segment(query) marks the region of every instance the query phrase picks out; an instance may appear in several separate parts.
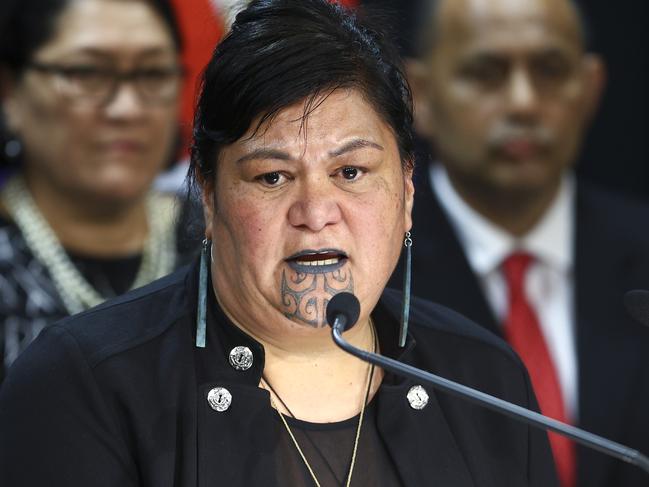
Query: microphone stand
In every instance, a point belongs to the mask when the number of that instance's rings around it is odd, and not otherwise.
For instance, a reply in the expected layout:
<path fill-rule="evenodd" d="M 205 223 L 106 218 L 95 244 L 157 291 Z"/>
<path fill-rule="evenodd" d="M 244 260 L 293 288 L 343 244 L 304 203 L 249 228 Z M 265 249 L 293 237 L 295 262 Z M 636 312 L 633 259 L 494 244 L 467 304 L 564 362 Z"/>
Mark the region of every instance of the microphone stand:
<path fill-rule="evenodd" d="M 343 313 L 336 315 L 332 328 L 332 336 L 334 341 L 340 348 L 362 360 L 379 366 L 385 370 L 403 376 L 416 379 L 431 385 L 436 388 L 515 419 L 545 430 L 550 430 L 572 439 L 576 442 L 636 466 L 649 474 L 649 458 L 638 451 L 602 437 L 556 420 L 493 396 L 433 374 L 384 356 L 362 350 L 353 346 L 341 336 L 346 326 L 347 319 Z"/>

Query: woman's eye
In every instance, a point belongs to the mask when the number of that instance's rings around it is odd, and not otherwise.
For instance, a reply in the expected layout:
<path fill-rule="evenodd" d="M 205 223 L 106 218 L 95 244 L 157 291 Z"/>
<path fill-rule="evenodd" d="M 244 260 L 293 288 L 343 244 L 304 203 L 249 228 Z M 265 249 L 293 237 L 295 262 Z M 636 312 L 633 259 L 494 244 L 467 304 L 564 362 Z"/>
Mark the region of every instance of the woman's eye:
<path fill-rule="evenodd" d="M 358 168 L 352 167 L 344 167 L 341 172 L 342 175 L 344 179 L 349 180 L 353 180 L 357 178 L 359 174 L 359 172 Z"/>

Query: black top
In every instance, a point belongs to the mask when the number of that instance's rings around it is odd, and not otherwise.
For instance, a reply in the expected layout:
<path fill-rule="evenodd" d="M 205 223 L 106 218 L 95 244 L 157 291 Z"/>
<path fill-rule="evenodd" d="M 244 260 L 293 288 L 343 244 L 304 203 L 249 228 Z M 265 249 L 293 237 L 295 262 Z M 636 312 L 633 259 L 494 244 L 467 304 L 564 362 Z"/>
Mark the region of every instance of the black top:
<path fill-rule="evenodd" d="M 302 421 L 291 418 L 285 418 L 302 451 L 314 472 L 321 486 L 346 486 L 358 425 L 359 415 L 344 421 L 321 424 Z M 376 404 L 373 400 L 366 408 L 363 421 L 352 478 L 352 485 L 357 486 L 388 487 L 398 487 L 402 485 L 395 466 L 378 431 Z M 282 467 L 277 469 L 278 485 L 298 487 L 313 487 L 314 483 L 290 436 L 286 434 L 281 436 L 277 448 L 278 463 Z M 281 429 L 285 427 L 277 416 Z"/>
<path fill-rule="evenodd" d="M 259 486 L 269 487 L 286 485 L 285 459 L 296 462 L 295 473 L 302 468 L 288 447 L 287 434 L 270 402 L 268 392 L 258 387 L 264 366 L 264 347 L 229 322 L 209 292 L 207 339 L 206 348 L 195 348 L 195 335 L 198 264 L 46 329 L 13 366 L 0 392 L 0 485 L 43 486 Z M 355 485 L 362 485 L 363 476 L 381 476 L 386 469 L 382 458 L 388 458 L 400 483 L 407 487 L 438 485 L 448 487 L 553 487 L 556 481 L 546 435 L 523 424 L 427 387 L 429 403 L 421 410 L 411 408 L 406 394 L 416 382 L 387 373 L 373 401 L 376 440 L 364 429 L 369 448 L 359 455 Z M 446 308 L 415 299 L 411 308 L 411 330 L 404 350 L 396 346 L 401 295 L 387 289 L 372 314 L 382 353 L 532 409 L 537 407 L 528 377 L 519 359 L 500 339 Z M 255 358 L 249 370 L 236 370 L 228 363 L 229 352 L 236 346 L 248 346 Z M 219 413 L 207 402 L 208 393 L 217 386 L 228 390 L 233 398 L 228 410 Z M 288 483 L 294 485 L 304 478 L 303 473 Z"/>

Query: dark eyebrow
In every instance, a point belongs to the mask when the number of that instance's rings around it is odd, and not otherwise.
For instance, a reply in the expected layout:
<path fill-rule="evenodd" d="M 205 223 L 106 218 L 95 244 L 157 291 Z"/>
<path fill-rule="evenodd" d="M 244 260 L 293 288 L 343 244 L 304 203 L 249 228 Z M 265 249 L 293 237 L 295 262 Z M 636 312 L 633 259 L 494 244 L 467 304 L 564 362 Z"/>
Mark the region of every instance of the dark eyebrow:
<path fill-rule="evenodd" d="M 271 159 L 289 161 L 294 159 L 286 152 L 274 149 L 259 148 L 239 158 L 236 162 L 237 164 L 256 159 Z M 348 152 L 362 148 L 369 147 L 383 151 L 384 149 L 381 145 L 364 139 L 356 139 L 351 141 L 339 148 L 329 152 L 329 157 L 338 157 Z"/>
<path fill-rule="evenodd" d="M 279 150 L 271 149 L 259 148 L 239 158 L 236 162 L 237 164 L 245 162 L 250 160 L 261 159 L 290 160 L 294 159 L 287 153 Z"/>
<path fill-rule="evenodd" d="M 90 46 L 80 46 L 66 53 L 67 56 L 83 55 L 93 57 L 106 62 L 114 62 L 115 58 L 115 55 L 113 50 L 109 48 Z M 170 54 L 175 55 L 175 51 L 170 50 L 163 46 L 152 46 L 150 47 L 146 47 L 136 53 L 136 60 L 139 62 L 143 60 L 147 60 L 152 57 Z"/>
<path fill-rule="evenodd" d="M 330 157 L 337 157 L 342 155 L 348 152 L 367 147 L 374 148 L 383 151 L 384 149 L 381 145 L 367 140 L 361 139 L 356 139 L 351 141 L 339 148 L 329 152 Z"/>

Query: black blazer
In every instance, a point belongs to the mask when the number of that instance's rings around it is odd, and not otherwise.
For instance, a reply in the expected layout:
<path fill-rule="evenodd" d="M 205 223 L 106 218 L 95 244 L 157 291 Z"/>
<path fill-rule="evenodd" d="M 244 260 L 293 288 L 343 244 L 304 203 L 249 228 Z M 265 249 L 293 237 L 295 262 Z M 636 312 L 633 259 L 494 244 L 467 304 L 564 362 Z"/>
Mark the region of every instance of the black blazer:
<path fill-rule="evenodd" d="M 577 186 L 576 203 L 575 275 L 576 344 L 578 352 L 579 408 L 578 426 L 640 450 L 649 455 L 649 330 L 631 319 L 625 312 L 622 299 L 626 291 L 637 288 L 649 289 L 649 207 L 590 186 L 580 181 Z M 426 167 L 417 173 L 413 228 L 412 293 L 454 309 L 493 332 L 500 335 L 500 328 L 454 231 L 431 186 Z M 649 485 L 649 479 L 640 470 L 595 452 L 578 447 L 578 486 L 583 487 L 632 487 Z M 392 277 L 391 286 L 401 287 L 401 268 Z"/>
<path fill-rule="evenodd" d="M 202 486 L 273 486 L 277 437 L 285 433 L 270 405 L 268 393 L 258 386 L 264 363 L 263 347 L 227 321 L 210 292 L 206 349 L 194 347 L 197 268 L 190 268 L 82 314 L 47 328 L 16 362 L 0 390 L 0 484 L 8 486 Z M 405 486 L 484 487 L 551 487 L 557 485 L 546 436 L 527 426 L 426 387 L 431 399 L 420 412 L 410 407 L 405 394 L 416 383 L 387 374 L 376 398 L 377 429 Z M 420 300 L 413 301 L 411 333 L 405 350 L 396 348 L 400 294 L 387 290 L 373 314 L 384 353 L 530 408 L 536 405 L 527 373 L 515 354 L 501 340 L 448 309 Z M 250 347 L 254 355 L 253 368 L 238 372 L 228 364 L 229 351 L 238 344 Z M 209 389 L 226 386 L 234 398 L 227 412 L 214 412 L 206 400 Z"/>

